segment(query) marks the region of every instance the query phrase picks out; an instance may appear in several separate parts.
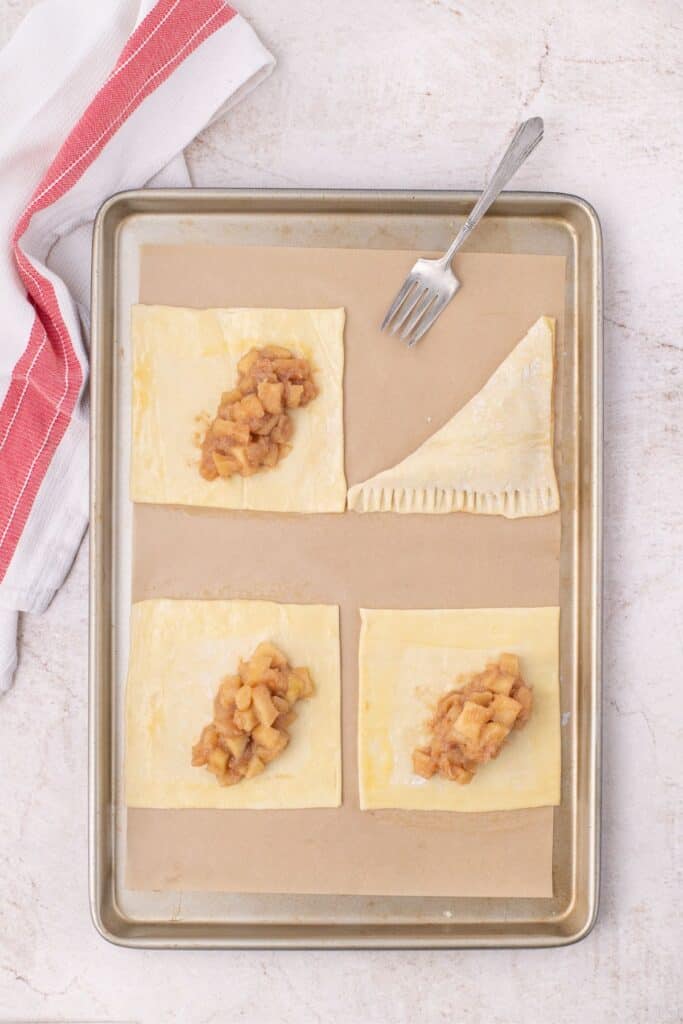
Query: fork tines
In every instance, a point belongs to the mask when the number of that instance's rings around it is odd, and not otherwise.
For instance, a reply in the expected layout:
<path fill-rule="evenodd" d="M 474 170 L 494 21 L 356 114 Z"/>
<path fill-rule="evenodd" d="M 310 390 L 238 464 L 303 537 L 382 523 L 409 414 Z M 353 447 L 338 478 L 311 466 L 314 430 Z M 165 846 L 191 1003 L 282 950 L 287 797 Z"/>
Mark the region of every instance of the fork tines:
<path fill-rule="evenodd" d="M 450 294 L 439 288 L 435 288 L 433 282 L 425 280 L 420 271 L 413 270 L 407 277 L 388 310 L 381 325 L 381 330 L 388 329 L 390 333 L 398 336 L 412 348 L 429 329 L 451 299 L 455 289 Z"/>

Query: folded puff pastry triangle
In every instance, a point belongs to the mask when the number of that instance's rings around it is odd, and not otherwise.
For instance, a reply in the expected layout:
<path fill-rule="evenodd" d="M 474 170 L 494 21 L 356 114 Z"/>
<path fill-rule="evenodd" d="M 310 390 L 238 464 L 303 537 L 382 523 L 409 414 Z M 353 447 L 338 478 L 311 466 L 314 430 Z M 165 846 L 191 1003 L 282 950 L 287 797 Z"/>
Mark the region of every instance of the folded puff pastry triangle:
<path fill-rule="evenodd" d="M 472 399 L 442 427 L 400 463 L 349 489 L 348 507 L 358 512 L 445 513 L 456 511 L 501 515 L 511 518 L 549 514 L 559 509 L 559 496 L 553 461 L 553 414 L 552 399 L 555 320 L 542 316 Z"/>

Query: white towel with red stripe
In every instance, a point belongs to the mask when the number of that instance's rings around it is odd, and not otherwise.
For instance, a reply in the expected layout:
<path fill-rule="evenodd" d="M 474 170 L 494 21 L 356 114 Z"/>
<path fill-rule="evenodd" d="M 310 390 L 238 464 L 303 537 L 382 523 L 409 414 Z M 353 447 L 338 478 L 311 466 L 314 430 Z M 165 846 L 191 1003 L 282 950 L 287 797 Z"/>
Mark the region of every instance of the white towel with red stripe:
<path fill-rule="evenodd" d="M 17 661 L 17 613 L 44 611 L 70 567 L 87 523 L 88 457 L 87 343 L 92 220 L 102 202 L 114 192 L 145 185 L 190 186 L 183 150 L 198 132 L 270 73 L 275 62 L 249 25 L 223 0 L 46 0 L 33 9 L 0 55 L 0 523 L 0 692 L 11 686 Z"/>

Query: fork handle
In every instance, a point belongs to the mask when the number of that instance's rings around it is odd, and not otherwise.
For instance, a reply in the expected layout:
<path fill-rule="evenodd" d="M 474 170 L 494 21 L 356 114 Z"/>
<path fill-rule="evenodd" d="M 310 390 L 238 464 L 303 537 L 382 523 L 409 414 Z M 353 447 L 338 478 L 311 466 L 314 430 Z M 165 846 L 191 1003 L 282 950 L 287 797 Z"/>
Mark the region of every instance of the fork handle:
<path fill-rule="evenodd" d="M 536 117 L 527 120 L 520 125 L 493 175 L 443 258 L 444 265 L 448 266 L 455 254 L 476 226 L 508 182 L 542 139 L 544 126 L 542 118 Z"/>

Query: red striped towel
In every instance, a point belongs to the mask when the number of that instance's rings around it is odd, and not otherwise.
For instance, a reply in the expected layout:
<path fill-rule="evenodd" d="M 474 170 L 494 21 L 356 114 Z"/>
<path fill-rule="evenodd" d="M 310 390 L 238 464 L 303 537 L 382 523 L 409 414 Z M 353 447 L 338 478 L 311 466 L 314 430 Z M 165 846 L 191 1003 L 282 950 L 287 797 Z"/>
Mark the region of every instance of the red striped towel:
<path fill-rule="evenodd" d="M 7 240 L 0 253 L 0 683 L 0 691 L 10 686 L 16 665 L 17 611 L 41 612 L 47 606 L 71 564 L 87 522 L 87 346 L 91 227 L 99 205 L 113 192 L 144 185 L 190 185 L 182 150 L 204 126 L 269 74 L 275 62 L 248 24 L 223 0 L 109 0 L 105 5 L 86 0 L 47 0 L 31 12 L 0 56 L 0 94 L 3 98 L 2 133 L 0 137 L 0 232 Z"/>

